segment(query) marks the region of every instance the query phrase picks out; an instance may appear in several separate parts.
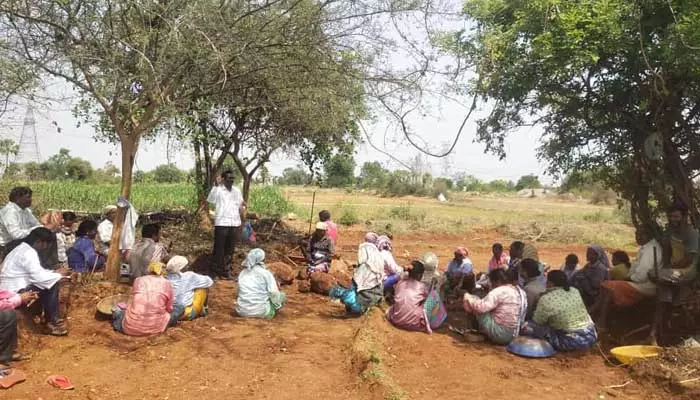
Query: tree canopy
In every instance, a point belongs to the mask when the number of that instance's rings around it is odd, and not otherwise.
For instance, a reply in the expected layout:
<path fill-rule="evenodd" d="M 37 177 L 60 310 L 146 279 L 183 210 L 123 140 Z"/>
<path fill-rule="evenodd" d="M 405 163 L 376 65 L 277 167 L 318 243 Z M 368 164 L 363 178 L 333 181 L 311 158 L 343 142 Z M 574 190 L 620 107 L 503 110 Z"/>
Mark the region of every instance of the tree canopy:
<path fill-rule="evenodd" d="M 345 187 L 353 185 L 355 182 L 354 170 L 356 165 L 355 161 L 352 155 L 344 154 L 340 153 L 333 156 L 330 159 L 325 165 L 325 169 L 324 186 L 329 187 Z"/>
<path fill-rule="evenodd" d="M 444 48 L 464 61 L 461 65 L 473 72 L 469 85 L 470 92 L 493 105 L 490 114 L 479 121 L 477 136 L 489 150 L 505 158 L 504 138 L 510 133 L 522 126 L 539 125 L 545 130 L 539 155 L 549 163 L 549 172 L 560 175 L 576 171 L 594 171 L 625 198 L 631 200 L 633 222 L 656 227 L 655 218 L 661 208 L 678 199 L 693 210 L 694 220 L 698 220 L 698 196 L 691 181 L 700 171 L 700 51 L 700 3 L 676 0 L 651 0 L 640 2 L 620 0 L 583 0 L 564 2 L 553 0 L 514 1 L 468 0 L 464 4 L 464 15 L 470 22 L 471 28 L 448 35 L 443 42 Z"/>
<path fill-rule="evenodd" d="M 530 189 L 537 189 L 543 187 L 539 180 L 539 178 L 535 175 L 526 175 L 521 177 L 520 177 L 518 181 L 515 186 L 515 190 Z"/>

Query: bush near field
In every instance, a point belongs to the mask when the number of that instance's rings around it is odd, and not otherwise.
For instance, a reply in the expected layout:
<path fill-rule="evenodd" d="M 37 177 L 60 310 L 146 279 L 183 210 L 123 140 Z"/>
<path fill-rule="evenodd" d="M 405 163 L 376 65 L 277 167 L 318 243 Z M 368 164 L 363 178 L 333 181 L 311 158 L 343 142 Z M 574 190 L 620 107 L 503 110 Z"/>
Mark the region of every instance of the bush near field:
<path fill-rule="evenodd" d="M 83 213 L 99 213 L 106 205 L 114 204 L 118 197 L 120 186 L 116 184 L 93 184 L 66 180 L 51 182 L 14 182 L 4 181 L 0 182 L 0 196 L 6 200 L 11 189 L 16 186 L 29 186 L 33 192 L 33 208 L 36 213 L 41 213 L 51 209 L 72 210 Z M 182 210 L 193 211 L 197 208 L 196 199 L 196 186 L 189 184 L 135 184 L 132 189 L 131 201 L 139 212 L 151 212 L 167 210 Z M 250 211 L 265 216 L 278 217 L 295 210 L 294 205 L 286 199 L 278 188 L 265 186 L 251 188 L 249 207 Z"/>

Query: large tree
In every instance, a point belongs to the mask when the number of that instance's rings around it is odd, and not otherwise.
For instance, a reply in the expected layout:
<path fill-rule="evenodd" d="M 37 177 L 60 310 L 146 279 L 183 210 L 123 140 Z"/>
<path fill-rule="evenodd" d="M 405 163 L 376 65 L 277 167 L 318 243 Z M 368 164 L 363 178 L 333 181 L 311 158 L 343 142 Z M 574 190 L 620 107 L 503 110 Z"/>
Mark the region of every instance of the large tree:
<path fill-rule="evenodd" d="M 172 105 L 181 102 L 192 94 L 192 88 L 187 84 L 193 74 L 219 63 L 212 39 L 204 34 L 196 23 L 213 16 L 222 3 L 211 1 L 162 0 L 147 2 L 135 0 L 92 0 L 76 1 L 50 0 L 5 0 L 0 3 L 0 29 L 13 56 L 23 59 L 27 64 L 45 74 L 62 79 L 74 87 L 82 97 L 76 112 L 95 122 L 103 138 L 117 142 L 121 147 L 121 197 L 128 199 L 131 194 L 132 170 L 140 141 L 152 133 Z M 107 271 L 108 275 L 114 278 L 118 275 L 118 245 L 126 209 L 120 208 L 115 226 Z M 240 16 L 248 11 L 241 10 Z"/>
<path fill-rule="evenodd" d="M 351 146 L 359 138 L 354 120 L 363 116 L 364 92 L 361 72 L 357 68 L 358 56 L 339 47 L 327 31 L 327 11 L 324 4 L 304 0 L 300 1 L 277 1 L 249 16 L 247 24 L 228 36 L 235 38 L 217 49 L 228 61 L 225 68 L 210 73 L 220 75 L 220 80 L 233 76 L 238 77 L 225 87 L 200 80 L 195 76 L 191 82 L 207 99 L 200 98 L 184 106 L 182 112 L 170 122 L 181 134 L 180 138 L 192 142 L 196 157 L 195 176 L 199 188 L 200 212 L 206 209 L 205 196 L 226 159 L 230 158 L 241 175 L 243 183 L 243 196 L 247 199 L 253 178 L 275 153 L 299 156 L 313 166 L 327 158 L 331 149 Z"/>
<path fill-rule="evenodd" d="M 656 218 L 660 209 L 674 200 L 680 200 L 691 208 L 694 221 L 698 222 L 698 195 L 692 181 L 700 172 L 700 53 L 700 3 L 676 0 L 652 0 L 631 2 L 623 0 L 582 0 L 565 2 L 553 0 L 511 1 L 467 0 L 464 5 L 464 14 L 469 20 L 470 28 L 450 35 L 444 43 L 446 49 L 464 59 L 464 65 L 474 72 L 469 87 L 472 93 L 493 105 L 491 113 L 479 122 L 477 137 L 493 152 L 505 157 L 504 139 L 507 134 L 520 127 L 536 124 L 544 128 L 540 155 L 549 162 L 550 172 L 559 175 L 575 171 L 593 171 L 630 201 L 634 223 L 657 227 Z"/>

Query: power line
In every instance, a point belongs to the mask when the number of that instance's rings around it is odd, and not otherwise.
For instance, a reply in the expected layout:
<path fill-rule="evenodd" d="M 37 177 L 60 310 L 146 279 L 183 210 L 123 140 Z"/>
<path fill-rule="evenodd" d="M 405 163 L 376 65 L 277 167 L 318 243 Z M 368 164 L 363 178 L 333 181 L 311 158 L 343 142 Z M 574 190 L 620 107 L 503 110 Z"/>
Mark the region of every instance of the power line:
<path fill-rule="evenodd" d="M 449 149 L 445 152 L 440 154 L 431 152 L 423 148 L 412 139 L 406 125 L 405 118 L 412 109 L 402 115 L 400 115 L 381 99 L 380 100 L 381 104 L 392 114 L 399 120 L 403 133 L 405 137 L 411 145 L 421 152 L 429 156 L 437 158 L 444 158 L 451 154 L 454 150 L 460 138 L 467 121 L 476 107 L 478 94 L 475 93 L 472 102 L 471 106 L 461 125 L 453 142 Z"/>

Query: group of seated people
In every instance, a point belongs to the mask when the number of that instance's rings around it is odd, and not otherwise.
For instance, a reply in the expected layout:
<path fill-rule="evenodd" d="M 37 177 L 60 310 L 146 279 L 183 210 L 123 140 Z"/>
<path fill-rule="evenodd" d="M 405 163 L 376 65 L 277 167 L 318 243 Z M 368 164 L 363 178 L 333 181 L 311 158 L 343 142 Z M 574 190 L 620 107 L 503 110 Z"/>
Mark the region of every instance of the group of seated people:
<path fill-rule="evenodd" d="M 507 344 L 520 334 L 547 340 L 557 351 L 570 351 L 588 348 L 597 341 L 599 332 L 606 331 L 610 307 L 632 307 L 645 299 L 656 299 L 657 308 L 649 339 L 654 342 L 668 315 L 670 308 L 695 281 L 698 267 L 698 232 L 687 222 L 688 214 L 685 208 L 676 205 L 668 210 L 668 226 L 663 235 L 663 245 L 654 238 L 651 229 L 637 229 L 636 239 L 640 249 L 634 262 L 624 251 L 612 252 L 612 262 L 604 249 L 597 244 L 586 248 L 586 263 L 581 267 L 575 254 L 568 255 L 560 269 L 552 270 L 540 261 L 535 245 L 515 241 L 506 256 L 502 244 L 494 244 L 486 273 L 476 274 L 466 247 L 457 248 L 444 273 L 440 273 L 436 256 L 430 253 L 404 267 L 398 266 L 393 257 L 390 236 L 369 232 L 358 248 L 357 263 L 350 287 L 337 286 L 330 290 L 330 297 L 342 301 L 348 313 L 359 315 L 386 299 L 391 306 L 386 313 L 388 320 L 397 327 L 409 330 L 430 332 L 445 321 L 445 300 L 448 307 L 451 299 L 460 299 L 463 309 L 474 317 L 477 330 L 495 344 Z M 315 270 L 315 259 L 329 264 L 332 257 L 332 243 L 324 223 L 319 223 L 309 246 L 309 253 L 321 249 L 309 260 L 309 270 Z M 329 265 L 324 265 L 322 271 L 328 271 Z M 314 242 L 324 245 L 315 247 Z"/>
<path fill-rule="evenodd" d="M 391 235 L 368 232 L 358 247 L 356 267 L 349 287 L 334 286 L 328 296 L 343 303 L 348 314 L 360 315 L 386 299 L 390 306 L 386 313 L 388 321 L 399 328 L 430 333 L 446 320 L 448 307 L 456 300 L 465 311 L 472 315 L 476 330 L 494 343 L 507 344 L 520 334 L 545 339 L 559 352 L 588 348 L 597 341 L 599 331 L 605 330 L 610 306 L 629 307 L 656 295 L 657 310 L 651 336 L 655 337 L 670 309 L 696 279 L 699 256 L 698 232 L 689 225 L 687 209 L 677 206 L 668 210 L 669 225 L 663 236 L 663 245 L 654 239 L 651 230 L 637 230 L 636 238 L 641 249 L 633 263 L 625 252 L 613 252 L 611 262 L 602 246 L 592 245 L 587 248 L 585 264 L 581 267 L 575 254 L 569 255 L 560 269 L 551 270 L 540 261 L 536 246 L 517 241 L 512 243 L 507 256 L 501 244 L 494 244 L 486 273 L 477 274 L 466 247 L 458 247 L 443 273 L 439 268 L 437 255 L 429 253 L 403 267 L 394 260 Z M 60 283 L 70 279 L 72 274 L 94 271 L 104 267 L 116 210 L 114 206 L 105 209 L 103 221 L 83 220 L 73 232 L 77 217 L 73 212 L 52 213 L 38 221 L 31 213 L 32 191 L 21 186 L 12 190 L 9 203 L 0 211 L 0 242 L 4 259 L 0 274 L 0 363 L 23 358 L 16 351 L 17 340 L 15 307 L 40 302 L 48 334 L 66 336 L 67 330 L 59 309 Z M 115 330 L 130 335 L 139 336 L 160 333 L 181 320 L 190 320 L 207 314 L 207 291 L 214 283 L 209 276 L 186 271 L 189 261 L 183 256 L 170 256 L 160 239 L 160 225 L 147 223 L 142 229 L 142 238 L 123 257 L 128 261 L 133 285 L 129 301 L 112 308 L 112 324 Z M 265 267 L 265 251 L 256 247 L 248 253 L 238 278 L 237 314 L 243 317 L 273 318 L 287 301 L 273 274 Z M 324 209 L 306 250 L 308 272 L 330 272 L 339 230 Z"/>

